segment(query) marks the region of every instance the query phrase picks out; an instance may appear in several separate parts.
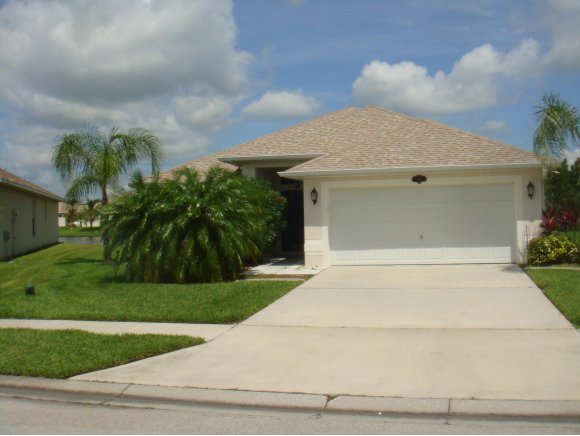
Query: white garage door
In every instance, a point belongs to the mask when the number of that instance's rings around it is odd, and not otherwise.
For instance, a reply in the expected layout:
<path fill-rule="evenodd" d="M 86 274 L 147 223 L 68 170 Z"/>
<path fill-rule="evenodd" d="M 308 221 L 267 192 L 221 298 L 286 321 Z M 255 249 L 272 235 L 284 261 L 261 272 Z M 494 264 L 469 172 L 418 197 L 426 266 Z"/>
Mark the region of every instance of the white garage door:
<path fill-rule="evenodd" d="M 443 187 L 416 186 L 405 188 L 340 189 L 330 190 L 330 220 L 329 233 L 332 265 L 360 264 L 469 263 L 502 263 L 514 261 L 515 223 L 514 217 L 513 190 L 511 185 L 475 185 L 471 186 Z"/>

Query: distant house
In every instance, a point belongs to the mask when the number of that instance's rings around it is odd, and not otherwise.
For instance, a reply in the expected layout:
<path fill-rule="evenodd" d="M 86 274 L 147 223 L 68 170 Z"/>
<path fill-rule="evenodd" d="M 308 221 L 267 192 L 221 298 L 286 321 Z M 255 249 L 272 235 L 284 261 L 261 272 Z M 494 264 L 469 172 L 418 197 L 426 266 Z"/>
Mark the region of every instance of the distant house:
<path fill-rule="evenodd" d="M 82 213 L 88 209 L 87 204 L 76 204 L 72 206 L 64 202 L 58 202 L 58 227 L 65 227 L 68 225 L 67 220 L 67 216 L 70 208 L 73 206 L 77 213 L 77 219 L 73 222 L 74 226 L 85 227 L 100 227 L 100 221 L 98 217 L 95 217 L 92 224 L 84 217 L 83 218 Z M 98 204 L 96 208 L 98 211 Z"/>
<path fill-rule="evenodd" d="M 0 168 L 0 259 L 7 259 L 40 248 L 54 244 L 58 242 L 58 202 L 63 200 L 59 196 L 45 189 Z"/>

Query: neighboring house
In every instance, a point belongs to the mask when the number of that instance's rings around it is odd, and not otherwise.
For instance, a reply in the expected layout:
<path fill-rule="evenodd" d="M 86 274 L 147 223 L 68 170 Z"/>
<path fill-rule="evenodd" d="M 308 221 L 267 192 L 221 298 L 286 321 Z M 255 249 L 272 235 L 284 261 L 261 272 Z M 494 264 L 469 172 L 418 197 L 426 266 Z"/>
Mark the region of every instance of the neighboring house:
<path fill-rule="evenodd" d="M 58 205 L 58 226 L 61 227 L 65 227 L 67 224 L 66 219 L 68 210 L 70 206 L 67 203 L 63 202 L 59 202 Z"/>
<path fill-rule="evenodd" d="M 538 233 L 542 206 L 542 164 L 532 152 L 434 122 L 402 115 L 379 107 L 357 108 L 349 107 L 296 125 L 183 165 L 204 171 L 213 164 L 239 171 L 244 175 L 266 179 L 288 199 L 286 218 L 288 224 L 279 247 L 282 252 L 304 252 L 306 267 L 336 265 L 482 263 L 511 263 L 524 261 L 528 239 Z M 161 177 L 170 177 L 175 168 L 164 173 Z"/>
<path fill-rule="evenodd" d="M 6 259 L 47 246 L 52 245 L 58 242 L 58 229 L 57 214 L 58 202 L 62 200 L 59 196 L 44 189 L 5 170 L 0 168 L 0 237 L 0 259 Z"/>
<path fill-rule="evenodd" d="M 71 206 L 64 202 L 58 202 L 58 227 L 67 227 L 67 212 Z M 84 219 L 79 215 L 77 220 L 75 220 L 74 225 L 84 227 L 91 227 L 90 221 Z M 80 214 L 87 209 L 87 204 L 75 204 L 74 207 L 76 211 Z M 92 227 L 99 227 L 100 225 L 100 220 L 97 218 L 95 218 L 92 223 Z"/>

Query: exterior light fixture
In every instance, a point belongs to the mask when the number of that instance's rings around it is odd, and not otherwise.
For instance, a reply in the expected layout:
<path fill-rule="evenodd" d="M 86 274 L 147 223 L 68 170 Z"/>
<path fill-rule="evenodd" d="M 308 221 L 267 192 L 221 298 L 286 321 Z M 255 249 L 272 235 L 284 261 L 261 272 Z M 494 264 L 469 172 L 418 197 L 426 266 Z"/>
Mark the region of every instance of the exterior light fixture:
<path fill-rule="evenodd" d="M 318 200 L 318 193 L 316 189 L 317 188 L 313 188 L 310 194 L 311 200 L 315 206 Z"/>
<path fill-rule="evenodd" d="M 415 183 L 420 184 L 426 181 L 427 179 L 427 177 L 423 175 L 414 175 L 411 180 Z"/>
<path fill-rule="evenodd" d="M 24 286 L 25 292 L 25 294 L 29 296 L 34 296 L 36 292 L 35 291 L 35 286 L 32 284 L 28 284 Z"/>
<path fill-rule="evenodd" d="M 527 186 L 527 190 L 529 198 L 532 199 L 534 195 L 535 189 L 535 188 L 534 184 L 530 181 Z"/>

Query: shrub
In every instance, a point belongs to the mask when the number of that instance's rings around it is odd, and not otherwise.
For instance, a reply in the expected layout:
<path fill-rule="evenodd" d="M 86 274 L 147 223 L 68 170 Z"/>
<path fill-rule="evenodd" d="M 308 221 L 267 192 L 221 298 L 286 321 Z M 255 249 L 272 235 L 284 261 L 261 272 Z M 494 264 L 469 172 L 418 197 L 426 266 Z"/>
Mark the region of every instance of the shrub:
<path fill-rule="evenodd" d="M 576 210 L 567 210 L 563 209 L 559 211 L 553 208 L 548 208 L 542 212 L 542 221 L 541 226 L 544 235 L 549 235 L 555 231 L 564 231 L 578 228 L 580 216 Z"/>
<path fill-rule="evenodd" d="M 531 265 L 545 265 L 561 263 L 578 263 L 580 260 L 580 245 L 571 241 L 567 236 L 553 235 L 535 238 L 528 243 L 528 260 Z"/>
<path fill-rule="evenodd" d="M 139 173 L 134 175 L 130 184 L 131 190 L 120 195 L 104 211 L 103 237 L 107 238 L 114 262 L 125 267 L 126 278 L 131 281 L 148 282 L 212 282 L 235 279 L 242 270 L 247 260 L 256 259 L 274 240 L 281 225 L 284 200 L 264 182 L 248 178 L 216 167 L 210 169 L 203 179 L 197 172 L 190 169 L 178 170 L 172 180 L 153 179 L 145 182 Z"/>

